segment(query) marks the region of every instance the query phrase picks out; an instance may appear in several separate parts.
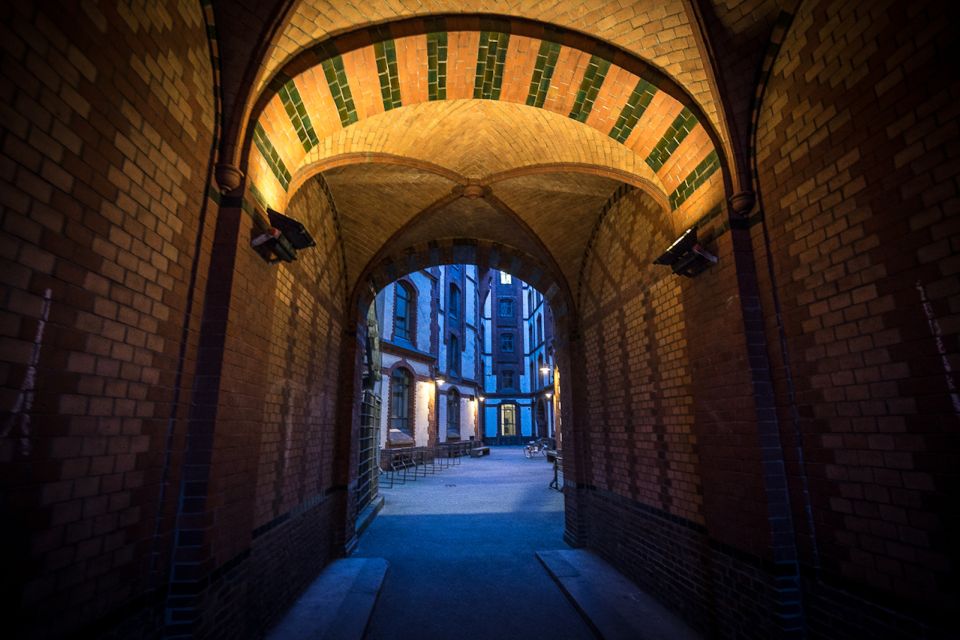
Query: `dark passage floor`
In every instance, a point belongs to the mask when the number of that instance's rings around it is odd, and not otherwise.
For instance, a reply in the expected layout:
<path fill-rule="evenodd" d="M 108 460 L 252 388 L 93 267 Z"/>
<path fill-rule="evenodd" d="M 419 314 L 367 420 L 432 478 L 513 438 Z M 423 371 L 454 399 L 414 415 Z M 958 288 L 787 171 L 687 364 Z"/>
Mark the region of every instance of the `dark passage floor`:
<path fill-rule="evenodd" d="M 391 564 L 365 636 L 371 640 L 423 638 L 496 639 L 593 639 L 592 633 L 536 558 L 534 551 L 569 548 L 563 541 L 563 495 L 548 488 L 553 467 L 544 460 L 526 460 L 519 447 L 493 447 L 490 457 L 462 460 L 462 464 L 392 489 L 382 489 L 386 506 L 361 538 L 354 557 L 381 557 Z"/>

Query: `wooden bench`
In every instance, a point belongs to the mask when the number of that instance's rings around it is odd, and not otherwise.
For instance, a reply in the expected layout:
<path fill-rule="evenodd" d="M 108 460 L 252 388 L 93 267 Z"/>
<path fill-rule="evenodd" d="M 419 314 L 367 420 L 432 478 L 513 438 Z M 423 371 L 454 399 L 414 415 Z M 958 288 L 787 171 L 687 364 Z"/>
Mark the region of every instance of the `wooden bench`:
<path fill-rule="evenodd" d="M 478 458 L 482 456 L 490 455 L 490 447 L 488 446 L 482 445 L 471 448 L 469 453 L 471 457 Z"/>

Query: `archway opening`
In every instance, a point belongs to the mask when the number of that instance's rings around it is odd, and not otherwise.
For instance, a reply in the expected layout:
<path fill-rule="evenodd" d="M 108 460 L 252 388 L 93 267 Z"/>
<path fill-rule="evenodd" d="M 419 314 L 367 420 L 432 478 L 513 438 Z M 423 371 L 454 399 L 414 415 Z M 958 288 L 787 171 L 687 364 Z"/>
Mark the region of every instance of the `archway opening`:
<path fill-rule="evenodd" d="M 562 452 L 562 421 L 558 413 L 561 395 L 556 357 L 565 343 L 557 338 L 552 308 L 543 293 L 507 271 L 470 264 L 440 264 L 411 271 L 380 289 L 357 320 L 364 330 L 362 355 L 362 391 L 356 395 L 354 415 L 359 415 L 358 444 L 358 471 L 355 508 L 359 518 L 377 499 L 381 477 L 390 487 L 448 465 L 451 457 L 483 457 L 490 454 L 490 447 L 511 445 L 529 457 L 553 463 Z"/>

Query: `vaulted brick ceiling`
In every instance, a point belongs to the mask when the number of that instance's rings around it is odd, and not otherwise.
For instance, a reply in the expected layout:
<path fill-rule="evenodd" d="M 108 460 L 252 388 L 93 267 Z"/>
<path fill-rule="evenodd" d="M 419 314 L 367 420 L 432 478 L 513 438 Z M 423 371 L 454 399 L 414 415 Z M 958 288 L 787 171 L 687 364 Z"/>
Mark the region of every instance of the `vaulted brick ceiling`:
<path fill-rule="evenodd" d="M 334 196 L 339 217 L 346 258 L 348 282 L 354 282 L 368 262 L 396 231 L 405 225 L 424 208 L 450 194 L 455 183 L 448 178 L 414 168 L 387 164 L 368 164 L 334 168 L 323 174 Z"/>
<path fill-rule="evenodd" d="M 660 71 L 586 38 L 502 19 L 443 18 L 384 26 L 316 46 L 286 69 L 297 73 L 274 81 L 256 121 L 247 169 L 251 190 L 261 204 L 282 210 L 301 183 L 323 171 L 340 212 L 351 284 L 389 241 L 397 251 L 404 244 L 457 233 L 506 244 L 558 267 L 572 288 L 590 235 L 604 203 L 623 181 L 649 192 L 676 229 L 687 226 L 718 206 L 725 194 L 719 156 L 701 111 Z M 435 203 L 467 185 L 485 186 L 491 202 L 449 200 L 440 215 Z"/>
<path fill-rule="evenodd" d="M 555 262 L 569 283 L 576 283 L 582 256 L 603 205 L 620 183 L 613 178 L 596 175 L 554 172 L 508 177 L 498 180 L 481 196 L 474 198 L 464 195 L 463 186 L 445 176 L 417 167 L 389 164 L 371 163 L 332 168 L 323 173 L 337 206 L 345 249 L 348 282 L 354 282 L 377 255 L 445 238 L 473 238 L 512 247 L 546 265 Z"/>
<path fill-rule="evenodd" d="M 683 0 L 640 0 L 620 4 L 612 10 L 609 2 L 602 0 L 580 0 L 576 2 L 544 2 L 539 0 L 434 0 L 428 3 L 412 3 L 401 0 L 366 0 L 359 5 L 332 0 L 296 0 L 290 4 L 282 24 L 272 38 L 263 62 L 257 71 L 253 95 L 259 95 L 270 80 L 297 54 L 320 42 L 339 34 L 409 18 L 425 18 L 436 15 L 475 14 L 510 16 L 532 20 L 592 35 L 658 67 L 687 89 L 724 138 L 719 122 L 719 107 L 711 89 L 708 65 L 697 45 L 698 35 L 688 3 Z"/>

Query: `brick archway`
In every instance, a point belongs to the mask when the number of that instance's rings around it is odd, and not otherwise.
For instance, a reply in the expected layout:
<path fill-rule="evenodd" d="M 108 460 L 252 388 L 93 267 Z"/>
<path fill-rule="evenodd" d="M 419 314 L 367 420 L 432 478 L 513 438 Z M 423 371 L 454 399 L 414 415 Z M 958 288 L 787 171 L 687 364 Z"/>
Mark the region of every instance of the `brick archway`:
<path fill-rule="evenodd" d="M 503 17 L 452 16 L 402 21 L 353 32 L 311 45 L 288 62 L 258 99 L 251 113 L 251 124 L 244 141 L 243 170 L 251 199 L 280 210 L 298 185 L 342 156 L 385 153 L 428 164 L 450 147 L 443 141 L 454 136 L 471 146 L 496 148 L 502 162 L 477 161 L 444 167 L 473 180 L 545 164 L 609 167 L 667 204 L 677 216 L 694 220 L 723 201 L 729 182 L 721 140 L 715 127 L 682 87 L 653 65 L 608 45 L 550 25 Z M 482 152 L 479 148 L 465 150 L 466 158 Z M 467 107 L 462 101 L 485 103 Z"/>

